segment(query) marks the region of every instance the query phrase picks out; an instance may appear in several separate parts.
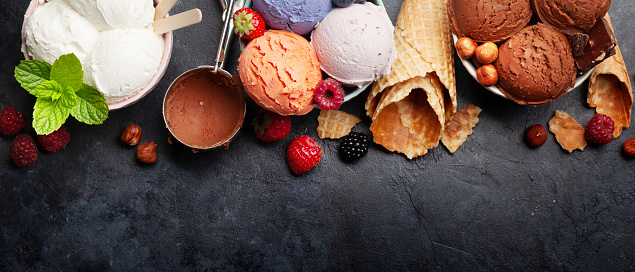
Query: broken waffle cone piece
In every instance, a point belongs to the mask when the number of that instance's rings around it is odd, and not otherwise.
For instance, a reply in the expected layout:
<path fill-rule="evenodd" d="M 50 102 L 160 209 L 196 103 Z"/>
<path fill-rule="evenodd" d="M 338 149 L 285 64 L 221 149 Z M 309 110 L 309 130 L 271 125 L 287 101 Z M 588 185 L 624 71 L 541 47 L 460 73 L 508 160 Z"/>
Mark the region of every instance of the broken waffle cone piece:
<path fill-rule="evenodd" d="M 596 113 L 604 114 L 610 117 L 615 122 L 614 138 L 617 138 L 621 133 L 622 129 L 630 126 L 631 120 L 631 113 L 633 102 L 632 86 L 619 46 L 616 46 L 616 54 L 605 60 L 597 66 L 590 76 L 587 97 L 588 104 L 592 107 L 596 107 Z M 606 18 L 612 30 L 612 25 L 609 17 L 607 13 Z"/>
<path fill-rule="evenodd" d="M 318 117 L 318 125 L 317 130 L 319 138 L 325 138 L 338 139 L 349 134 L 351 130 L 357 123 L 361 122 L 360 118 L 354 115 L 349 114 L 342 111 L 336 110 L 326 110 L 322 109 Z"/>
<path fill-rule="evenodd" d="M 442 134 L 441 141 L 451 153 L 454 153 L 467 139 L 473 132 L 473 128 L 479 121 L 478 116 L 482 110 L 478 107 L 473 105 L 469 105 L 466 107 L 456 112 L 456 113 L 452 119 L 447 125 Z"/>
<path fill-rule="evenodd" d="M 557 141 L 561 146 L 564 149 L 570 152 L 577 149 L 583 150 L 587 144 L 584 134 L 586 130 L 578 122 L 566 113 L 564 111 L 558 110 L 549 122 L 549 127 L 550 131 L 554 134 Z"/>

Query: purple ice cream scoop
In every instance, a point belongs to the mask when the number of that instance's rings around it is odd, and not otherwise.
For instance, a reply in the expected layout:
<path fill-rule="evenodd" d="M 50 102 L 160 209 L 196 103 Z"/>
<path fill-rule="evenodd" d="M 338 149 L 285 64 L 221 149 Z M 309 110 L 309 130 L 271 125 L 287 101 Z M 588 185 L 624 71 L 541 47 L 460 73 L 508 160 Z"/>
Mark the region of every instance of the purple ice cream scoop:
<path fill-rule="evenodd" d="M 332 0 L 253 0 L 253 7 L 264 19 L 268 27 L 274 29 L 291 31 L 297 34 L 302 35 L 310 33 L 318 22 L 322 20 L 332 8 Z"/>

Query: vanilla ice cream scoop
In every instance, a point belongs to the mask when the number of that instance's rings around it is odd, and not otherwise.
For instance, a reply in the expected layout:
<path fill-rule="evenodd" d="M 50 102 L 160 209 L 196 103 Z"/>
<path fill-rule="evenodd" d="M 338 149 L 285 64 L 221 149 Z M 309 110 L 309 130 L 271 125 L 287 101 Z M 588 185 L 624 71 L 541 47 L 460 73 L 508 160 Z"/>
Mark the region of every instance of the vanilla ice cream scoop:
<path fill-rule="evenodd" d="M 42 60 L 52 64 L 58 57 L 65 54 L 74 53 L 83 64 L 87 64 L 86 60 L 91 51 L 93 46 L 99 35 L 99 32 L 92 23 L 69 6 L 65 2 L 57 1 L 53 1 L 39 7 L 29 18 L 24 30 L 25 44 L 28 49 L 28 53 L 32 58 Z"/>
<path fill-rule="evenodd" d="M 82 64 L 84 72 L 84 81 L 101 92 L 109 103 L 119 102 L 138 93 L 151 81 L 158 70 L 163 56 L 165 43 L 161 35 L 155 34 L 152 27 L 154 16 L 154 5 L 152 0 L 52 0 L 39 4 L 24 26 L 25 47 L 23 49 L 30 57 L 52 63 L 61 55 L 74 53 Z"/>
<path fill-rule="evenodd" d="M 86 83 L 95 87 L 102 92 L 108 101 L 115 101 L 123 99 L 145 86 L 157 70 L 162 56 L 164 43 L 162 38 L 149 29 L 128 29 L 117 28 L 103 31 L 98 38 L 93 49 L 86 67 L 85 79 Z"/>
<path fill-rule="evenodd" d="M 391 66 L 396 58 L 396 50 L 393 38 L 394 27 L 384 8 L 375 5 L 368 2 L 364 4 L 354 4 L 345 8 L 335 8 L 317 25 L 311 36 L 311 43 L 315 49 L 322 70 L 331 77 L 349 86 L 356 86 L 360 87 L 390 73 Z"/>
<path fill-rule="evenodd" d="M 104 30 L 114 28 L 143 28 L 148 26 L 154 21 L 154 6 L 152 1 L 145 0 L 141 1 L 121 0 L 63 0 L 79 13 L 89 20 L 100 30 Z"/>

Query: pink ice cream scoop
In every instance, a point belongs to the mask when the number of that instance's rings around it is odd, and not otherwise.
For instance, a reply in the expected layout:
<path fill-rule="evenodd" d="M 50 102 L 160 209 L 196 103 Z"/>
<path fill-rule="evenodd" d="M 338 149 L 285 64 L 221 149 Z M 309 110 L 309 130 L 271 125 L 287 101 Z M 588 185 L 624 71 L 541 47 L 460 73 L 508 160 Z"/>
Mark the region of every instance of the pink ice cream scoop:
<path fill-rule="evenodd" d="M 315 49 L 322 70 L 331 77 L 349 86 L 362 86 L 390 73 L 391 66 L 396 58 L 396 50 L 393 37 L 394 27 L 384 8 L 368 2 L 364 4 L 354 4 L 346 8 L 335 8 L 317 25 L 311 36 L 311 43 Z"/>

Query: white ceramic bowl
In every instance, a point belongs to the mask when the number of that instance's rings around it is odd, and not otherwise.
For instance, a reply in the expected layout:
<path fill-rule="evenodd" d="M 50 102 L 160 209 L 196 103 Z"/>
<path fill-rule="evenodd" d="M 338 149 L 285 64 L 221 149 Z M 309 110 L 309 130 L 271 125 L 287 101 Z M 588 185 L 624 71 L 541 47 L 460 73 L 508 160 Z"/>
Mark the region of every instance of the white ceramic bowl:
<path fill-rule="evenodd" d="M 462 59 L 461 57 L 461 62 L 471 76 L 478 82 L 476 72 L 476 68 L 470 59 Z M 591 70 L 581 75 L 578 75 L 576 78 L 574 87 L 568 90 L 567 93 L 571 91 L 579 86 L 589 77 L 593 70 L 592 68 Z M 491 92 L 503 98 L 510 99 L 501 92 L 500 89 L 495 86 L 488 86 L 490 87 L 482 86 L 487 89 Z M 453 34 L 454 45 L 459 38 Z"/>
<path fill-rule="evenodd" d="M 139 91 L 131 96 L 120 101 L 112 102 L 107 102 L 110 110 L 114 110 L 123 108 L 132 105 L 151 92 L 156 86 L 166 71 L 171 56 L 173 44 L 173 36 L 172 32 L 163 33 L 164 45 L 164 50 L 159 67 L 154 75 L 148 83 Z M 25 59 L 31 59 L 28 53 L 28 49 L 26 46 L 24 34 L 24 28 L 29 18 L 34 12 L 39 5 L 39 0 L 32 0 L 25 14 L 22 29 L 22 45 L 24 49 L 24 55 Z M 155 6 L 161 1 L 159 0 L 154 0 Z"/>
<path fill-rule="evenodd" d="M 344 103 L 352 99 L 357 96 L 361 93 L 373 83 L 369 83 L 357 88 L 353 88 L 352 90 L 346 86 L 345 90 L 347 91 L 344 99 Z M 381 7 L 385 7 L 382 1 L 383 0 L 369 0 L 367 1 Z M 244 7 L 248 7 L 251 8 L 252 6 L 252 0 L 246 0 Z M 241 48 L 242 50 L 243 46 L 241 43 Z"/>

